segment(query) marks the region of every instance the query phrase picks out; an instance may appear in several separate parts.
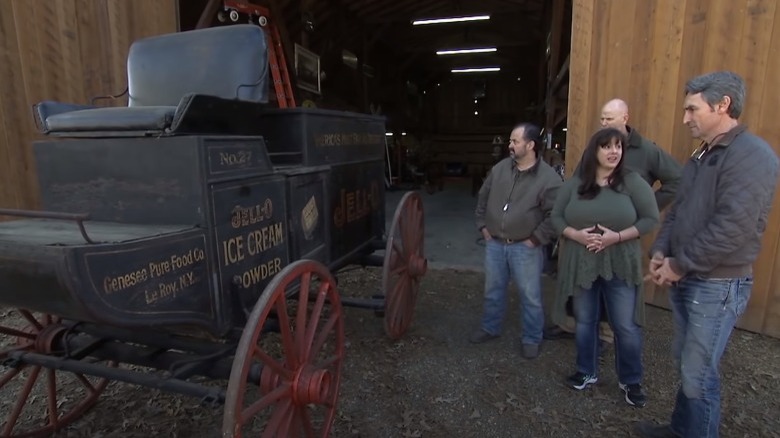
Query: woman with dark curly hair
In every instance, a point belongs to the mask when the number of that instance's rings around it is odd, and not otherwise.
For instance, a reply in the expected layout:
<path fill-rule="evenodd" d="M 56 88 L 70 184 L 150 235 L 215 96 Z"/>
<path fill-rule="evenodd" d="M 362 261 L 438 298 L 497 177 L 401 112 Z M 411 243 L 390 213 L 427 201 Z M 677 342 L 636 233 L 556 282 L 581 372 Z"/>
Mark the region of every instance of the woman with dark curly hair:
<path fill-rule="evenodd" d="M 640 407 L 646 404 L 646 396 L 641 386 L 642 374 L 642 331 L 644 301 L 641 297 L 643 272 L 640 236 L 650 232 L 658 223 L 659 213 L 652 188 L 636 173 L 623 167 L 623 145 L 627 144 L 626 138 L 619 130 L 608 128 L 597 131 L 590 139 L 583 154 L 579 169 L 560 189 L 551 216 L 553 226 L 562 237 L 562 245 L 558 278 L 559 290 L 556 296 L 553 319 L 563 320 L 565 304 L 569 294 L 573 294 L 576 324 L 577 370 L 566 382 L 578 391 L 597 382 L 599 338 L 598 333 L 600 300 L 604 301 L 609 322 L 616 336 L 615 363 L 620 388 L 624 393 L 627 404 Z"/>

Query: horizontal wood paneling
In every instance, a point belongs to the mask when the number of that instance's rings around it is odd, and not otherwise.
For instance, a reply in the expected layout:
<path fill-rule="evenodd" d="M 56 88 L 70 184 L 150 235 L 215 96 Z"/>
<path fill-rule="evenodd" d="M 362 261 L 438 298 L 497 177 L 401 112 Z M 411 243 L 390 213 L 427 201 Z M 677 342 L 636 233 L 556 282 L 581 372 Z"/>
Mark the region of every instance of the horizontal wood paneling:
<path fill-rule="evenodd" d="M 776 121 L 776 112 L 780 105 L 780 95 L 772 89 L 772 80 L 780 76 L 780 56 L 780 11 L 775 0 L 627 0 L 619 2 L 603 0 L 574 0 L 566 165 L 567 169 L 574 169 L 587 140 L 596 128 L 601 105 L 612 97 L 624 98 L 630 105 L 630 124 L 669 152 L 680 162 L 686 160 L 696 143 L 682 123 L 683 87 L 688 78 L 710 71 L 726 69 L 735 71 L 744 77 L 748 86 L 748 95 L 742 120 L 751 130 L 764 138 L 780 153 L 780 126 Z M 743 328 L 780 337 L 780 256 L 778 241 L 780 234 L 780 193 L 777 192 L 760 256 L 754 266 L 755 284 L 749 307 L 739 324 Z M 647 287 L 646 301 L 663 306 L 668 306 L 665 291 Z"/>

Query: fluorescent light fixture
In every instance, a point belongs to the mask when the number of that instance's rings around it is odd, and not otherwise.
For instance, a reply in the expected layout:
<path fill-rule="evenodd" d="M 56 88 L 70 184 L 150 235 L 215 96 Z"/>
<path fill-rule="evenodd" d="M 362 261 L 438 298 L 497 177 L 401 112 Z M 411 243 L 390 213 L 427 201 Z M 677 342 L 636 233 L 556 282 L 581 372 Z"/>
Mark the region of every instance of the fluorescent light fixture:
<path fill-rule="evenodd" d="M 405 136 L 407 135 L 406 132 L 401 132 L 403 133 L 400 135 Z"/>
<path fill-rule="evenodd" d="M 500 71 L 500 67 L 481 67 L 479 68 L 456 68 L 451 70 L 452 73 L 466 73 L 487 72 L 496 72 Z"/>
<path fill-rule="evenodd" d="M 496 52 L 498 48 L 494 47 L 485 47 L 483 48 L 460 49 L 444 50 L 439 50 L 435 53 L 438 55 L 447 55 L 464 54 L 479 53 L 483 53 Z"/>
<path fill-rule="evenodd" d="M 393 134 L 392 132 L 386 132 L 386 136 L 390 137 L 394 135 Z"/>
<path fill-rule="evenodd" d="M 563 133 L 564 132 L 567 132 L 567 128 L 562 128 Z"/>
<path fill-rule="evenodd" d="M 444 18 L 413 20 L 412 25 L 418 25 L 439 24 L 448 23 L 463 22 L 472 21 L 489 20 L 491 15 L 475 15 L 473 16 L 450 17 Z"/>

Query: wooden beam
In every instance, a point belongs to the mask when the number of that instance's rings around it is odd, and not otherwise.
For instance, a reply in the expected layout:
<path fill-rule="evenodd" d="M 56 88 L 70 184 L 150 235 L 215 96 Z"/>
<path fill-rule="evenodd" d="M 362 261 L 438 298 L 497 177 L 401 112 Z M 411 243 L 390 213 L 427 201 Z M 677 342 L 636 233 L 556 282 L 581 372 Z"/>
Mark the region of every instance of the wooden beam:
<path fill-rule="evenodd" d="M 565 4 L 565 0 L 553 0 L 551 23 L 550 30 L 551 34 L 550 39 L 551 39 L 547 73 L 546 117 L 546 121 L 545 126 L 548 130 L 553 128 L 555 112 L 555 103 L 552 97 L 552 93 L 553 74 L 557 73 L 559 60 L 563 26 L 563 16 Z"/>
<path fill-rule="evenodd" d="M 551 92 L 553 95 L 556 93 L 563 82 L 563 78 L 568 74 L 570 62 L 570 54 L 567 54 L 566 58 L 563 63 L 551 86 Z"/>

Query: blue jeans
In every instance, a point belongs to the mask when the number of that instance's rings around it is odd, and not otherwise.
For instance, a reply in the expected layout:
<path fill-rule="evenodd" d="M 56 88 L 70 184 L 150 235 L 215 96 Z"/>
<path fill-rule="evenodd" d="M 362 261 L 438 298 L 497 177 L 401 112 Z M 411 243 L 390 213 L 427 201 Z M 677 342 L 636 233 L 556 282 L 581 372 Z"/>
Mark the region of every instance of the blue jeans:
<path fill-rule="evenodd" d="M 543 264 L 543 248 L 539 246 L 532 248 L 521 242 L 510 244 L 501 243 L 495 240 L 487 240 L 486 245 L 485 271 L 484 311 L 481 326 L 484 331 L 493 335 L 500 335 L 502 328 L 502 324 L 506 308 L 506 294 L 509 283 L 510 277 L 514 279 L 519 291 L 522 316 L 522 344 L 540 344 L 542 340 L 542 334 L 544 323 L 544 314 L 542 306 L 541 283 L 541 272 Z"/>
<path fill-rule="evenodd" d="M 574 296 L 574 308 L 576 324 L 577 371 L 594 376 L 598 376 L 599 323 L 600 319 L 600 300 L 604 299 L 606 312 L 615 337 L 615 367 L 620 382 L 627 385 L 641 383 L 643 371 L 642 364 L 642 331 L 640 326 L 636 324 L 634 317 L 638 296 L 637 286 L 627 284 L 624 280 L 614 276 L 608 281 L 599 276 L 588 289 L 580 289 Z"/>
<path fill-rule="evenodd" d="M 686 277 L 669 291 L 675 327 L 675 336 L 672 346 L 673 356 L 680 373 L 681 379 L 671 423 L 672 430 L 682 437 L 717 437 L 719 432 L 720 414 L 720 388 L 719 363 L 730 335 L 738 318 L 744 311 L 750 296 L 753 282 L 752 278 L 706 279 L 695 277 Z"/>

